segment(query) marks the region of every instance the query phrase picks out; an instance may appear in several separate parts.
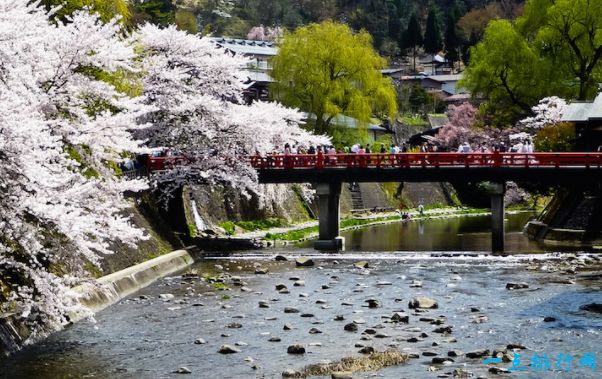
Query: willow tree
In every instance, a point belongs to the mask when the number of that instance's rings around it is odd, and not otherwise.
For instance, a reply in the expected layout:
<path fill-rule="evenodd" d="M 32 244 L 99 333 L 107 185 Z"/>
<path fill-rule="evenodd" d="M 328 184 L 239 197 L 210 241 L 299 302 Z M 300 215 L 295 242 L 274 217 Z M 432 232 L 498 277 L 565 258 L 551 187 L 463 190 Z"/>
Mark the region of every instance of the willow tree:
<path fill-rule="evenodd" d="M 98 15 L 103 22 L 107 22 L 116 16 L 120 16 L 122 20 L 127 23 L 131 15 L 127 0 L 42 0 L 41 3 L 47 10 L 50 10 L 60 6 L 60 7 L 54 16 L 61 20 L 65 20 L 67 16 L 78 10 L 82 9 L 86 7 Z"/>
<path fill-rule="evenodd" d="M 275 97 L 287 105 L 297 107 L 316 116 L 314 131 L 326 134 L 336 116 L 342 114 L 353 117 L 364 123 L 368 123 L 373 114 L 383 117 L 394 117 L 396 110 L 396 97 L 394 88 L 390 79 L 383 76 L 379 70 L 386 66 L 386 60 L 378 55 L 373 47 L 371 35 L 364 30 L 354 34 L 348 26 L 330 21 L 314 24 L 298 28 L 295 32 L 285 35 L 279 46 L 279 52 L 274 58 L 272 75 L 275 80 L 273 91 Z"/>
<path fill-rule="evenodd" d="M 517 21 L 517 27 L 521 32 L 540 52 L 542 58 L 553 62 L 557 67 L 557 72 L 562 73 L 566 80 L 575 78 L 573 86 L 578 100 L 584 100 L 595 97 L 598 91 L 598 84 L 602 79 L 602 0 L 559 0 L 555 1 L 529 0 L 525 8 L 525 14 Z"/>

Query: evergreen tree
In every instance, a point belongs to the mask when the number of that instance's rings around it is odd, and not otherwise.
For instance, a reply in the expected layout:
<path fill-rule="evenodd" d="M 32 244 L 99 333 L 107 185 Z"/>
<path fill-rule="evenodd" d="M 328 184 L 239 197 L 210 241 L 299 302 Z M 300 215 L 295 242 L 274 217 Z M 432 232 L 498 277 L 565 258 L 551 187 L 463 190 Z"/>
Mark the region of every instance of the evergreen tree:
<path fill-rule="evenodd" d="M 413 56 L 413 66 L 415 72 L 416 70 L 416 49 L 422 45 L 423 39 L 421 29 L 419 24 L 418 19 L 415 13 L 413 13 L 410 18 L 407 28 L 403 36 L 401 49 L 411 49 Z"/>
<path fill-rule="evenodd" d="M 424 46 L 425 52 L 433 56 L 439 52 L 442 48 L 443 44 L 438 14 L 437 10 L 435 6 L 431 6 L 428 13 L 426 29 L 424 39 Z M 434 64 L 432 64 L 434 72 Z"/>
<path fill-rule="evenodd" d="M 456 29 L 456 23 L 453 17 L 449 17 L 448 20 L 445 32 L 445 48 L 446 58 L 450 63 L 453 70 L 455 62 L 459 61 L 460 57 L 459 50 L 460 41 Z"/>
<path fill-rule="evenodd" d="M 432 54 L 436 54 L 442 49 L 443 45 L 442 36 L 438 14 L 436 7 L 432 6 L 429 10 L 424 38 L 424 48 L 426 53 Z"/>
<path fill-rule="evenodd" d="M 148 17 L 148 21 L 152 22 L 152 23 L 164 26 L 175 23 L 175 7 L 171 1 L 172 0 L 136 0 L 132 2 L 134 9 Z"/>

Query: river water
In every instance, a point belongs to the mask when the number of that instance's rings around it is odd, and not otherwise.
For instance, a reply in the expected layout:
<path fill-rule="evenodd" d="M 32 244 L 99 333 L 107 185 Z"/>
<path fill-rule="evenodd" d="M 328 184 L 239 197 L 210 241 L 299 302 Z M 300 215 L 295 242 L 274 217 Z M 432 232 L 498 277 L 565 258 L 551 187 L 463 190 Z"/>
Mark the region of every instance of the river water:
<path fill-rule="evenodd" d="M 516 253 L 501 257 L 488 255 L 487 217 L 473 217 L 387 225 L 346 233 L 348 252 L 324 256 L 304 247 L 235 254 L 229 257 L 213 256 L 195 264 L 193 273 L 222 278 L 228 288 L 224 289 L 194 275 L 166 278 L 97 315 L 95 322 L 84 321 L 52 336 L 43 342 L 0 362 L 0 377 L 8 378 L 280 378 L 286 368 L 298 369 L 326 360 L 337 361 L 346 356 L 359 356 L 357 342 L 373 347 L 378 351 L 393 348 L 420 356 L 405 364 L 386 368 L 375 372 L 355 373 L 355 378 L 451 378 L 455 369 L 462 368 L 473 373 L 475 377 L 498 377 L 488 372 L 489 367 L 510 368 L 512 363 L 487 364 L 460 354 L 450 365 L 431 364 L 432 354 L 445 358 L 450 350 L 465 352 L 522 343 L 527 349 L 518 351 L 524 371 L 516 371 L 504 377 L 537 378 L 602 378 L 602 316 L 579 309 L 582 304 L 602 303 L 600 266 L 592 266 L 590 258 L 546 252 L 518 233 L 526 215 L 511 216 L 507 225 L 509 248 Z M 439 308 L 420 313 L 408 309 L 408 302 L 412 297 L 424 295 L 438 300 Z M 315 267 L 297 268 L 291 259 L 300 255 L 312 256 Z M 409 324 L 392 324 L 389 319 L 394 312 L 404 310 L 409 316 Z M 287 355 L 287 346 L 296 343 L 305 345 L 306 355 Z M 549 358 L 549 367 L 529 367 L 530 360 L 536 356 Z M 240 353 L 226 355 L 217 353 L 222 344 L 236 345 Z M 529 289 L 506 290 L 508 282 L 528 282 Z M 452 326 L 452 333 L 446 336 L 432 331 L 443 326 Z M 344 331 L 344 324 L 357 321 L 358 332 Z M 382 307 L 367 308 L 366 299 L 378 299 Z M 353 264 L 360 260 L 369 260 L 368 269 L 357 269 Z M 291 293 L 283 294 L 274 289 L 279 282 L 285 284 Z M 188 375 L 173 373 L 183 365 L 193 372 Z M 557 366 L 558 354 L 571 354 L 572 360 L 564 360 Z M 289 257 L 288 261 L 278 262 L 273 259 L 276 253 Z M 381 338 L 361 332 L 369 328 L 375 329 Z M 300 313 L 284 313 L 284 307 L 296 307 Z M 255 274 L 257 267 L 270 270 L 267 275 Z M 208 343 L 195 345 L 196 338 L 203 338 Z M 433 325 L 428 318 L 441 321 L 444 325 Z M 309 334 L 311 328 L 318 328 L 323 333 Z M 588 356 L 598 360 L 592 369 Z M 269 308 L 259 308 L 259 301 L 265 301 Z M 172 299 L 161 299 L 162 294 L 174 295 Z M 228 328 L 231 323 L 239 323 L 241 328 Z M 554 317 L 556 321 L 544 322 L 544 317 Z M 292 278 L 304 281 L 295 287 Z M 281 342 L 269 342 L 272 337 L 279 337 Z M 286 322 L 293 330 L 282 330 Z M 335 321 L 335 316 L 343 316 L 344 321 Z M 244 292 L 236 280 L 244 282 Z M 586 268 L 581 262 L 589 258 Z"/>

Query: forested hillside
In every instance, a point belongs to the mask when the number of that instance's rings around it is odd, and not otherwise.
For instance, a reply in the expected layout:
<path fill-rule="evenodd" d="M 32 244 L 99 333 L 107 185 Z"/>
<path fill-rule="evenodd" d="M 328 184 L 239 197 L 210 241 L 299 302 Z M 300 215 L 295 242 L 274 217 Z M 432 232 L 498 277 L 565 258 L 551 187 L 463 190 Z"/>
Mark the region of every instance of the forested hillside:
<path fill-rule="evenodd" d="M 258 0 L 174 0 L 132 0 L 132 23 L 138 23 L 146 20 L 165 24 L 175 20 L 180 28 L 191 32 L 212 33 L 216 35 L 244 38 L 254 26 L 279 27 L 291 29 L 303 24 L 330 19 L 346 23 L 355 30 L 366 29 L 373 37 L 375 46 L 385 55 L 394 56 L 403 55 L 405 49 L 413 44 L 407 29 L 414 14 L 418 22 L 421 37 L 436 39 L 430 45 L 443 47 L 443 39 L 450 34 L 457 34 L 458 45 L 474 44 L 480 37 L 489 20 L 496 18 L 514 18 L 522 11 L 522 0 L 436 0 L 428 2 L 419 0 Z M 428 27 L 436 27 L 429 34 Z"/>

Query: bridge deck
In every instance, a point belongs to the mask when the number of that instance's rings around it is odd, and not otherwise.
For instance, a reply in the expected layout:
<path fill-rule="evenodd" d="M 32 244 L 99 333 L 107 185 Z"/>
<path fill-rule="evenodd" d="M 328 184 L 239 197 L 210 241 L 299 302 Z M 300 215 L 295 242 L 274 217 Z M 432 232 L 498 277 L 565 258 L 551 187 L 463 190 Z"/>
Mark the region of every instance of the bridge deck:
<path fill-rule="evenodd" d="M 260 183 L 341 182 L 442 181 L 531 181 L 563 184 L 597 182 L 602 181 L 602 153 L 533 153 L 529 154 L 515 153 L 402 153 L 396 154 L 276 155 L 245 157 L 258 172 Z M 147 165 L 150 171 L 158 171 L 180 166 L 185 166 L 204 157 L 173 156 L 169 157 L 149 157 Z"/>
<path fill-rule="evenodd" d="M 404 153 L 400 154 L 348 154 L 326 155 L 278 155 L 263 157 L 249 157 L 251 165 L 258 170 L 260 183 L 320 182 L 376 182 L 399 181 L 492 181 L 521 180 L 556 183 L 573 182 L 596 182 L 602 180 L 602 153 L 534 153 L 530 154 L 512 153 Z"/>

